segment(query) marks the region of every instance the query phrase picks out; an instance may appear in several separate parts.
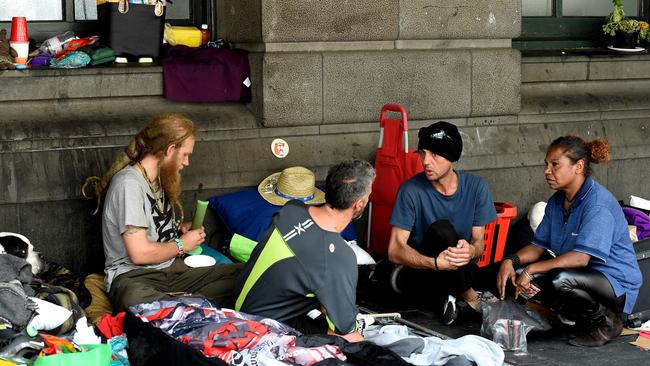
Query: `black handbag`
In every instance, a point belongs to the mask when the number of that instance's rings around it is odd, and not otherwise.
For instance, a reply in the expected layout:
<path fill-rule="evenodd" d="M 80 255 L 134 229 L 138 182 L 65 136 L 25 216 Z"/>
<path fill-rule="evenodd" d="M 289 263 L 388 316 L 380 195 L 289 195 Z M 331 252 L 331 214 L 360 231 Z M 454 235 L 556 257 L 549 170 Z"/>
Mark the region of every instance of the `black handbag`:
<path fill-rule="evenodd" d="M 156 0 L 154 4 L 133 4 L 126 0 L 98 0 L 97 13 L 100 31 L 100 43 L 112 48 L 116 56 L 133 57 L 147 57 L 158 58 L 163 40 L 163 34 L 165 19 L 165 0 Z"/>

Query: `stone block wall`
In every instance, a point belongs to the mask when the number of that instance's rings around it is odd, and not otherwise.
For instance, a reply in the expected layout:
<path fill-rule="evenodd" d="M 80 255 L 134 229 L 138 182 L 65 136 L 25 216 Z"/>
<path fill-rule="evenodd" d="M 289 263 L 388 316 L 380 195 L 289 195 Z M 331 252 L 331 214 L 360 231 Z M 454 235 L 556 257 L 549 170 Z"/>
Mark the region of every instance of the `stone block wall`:
<path fill-rule="evenodd" d="M 84 177 L 103 173 L 117 154 L 153 113 L 172 111 L 185 113 L 196 122 L 199 132 L 191 164 L 183 173 L 185 209 L 190 216 L 196 199 L 257 185 L 265 176 L 293 165 L 307 166 L 322 180 L 331 165 L 350 157 L 373 160 L 379 137 L 378 118 L 382 104 L 401 103 L 409 110 L 410 146 L 416 146 L 418 129 L 442 118 L 459 125 L 466 146 L 458 166 L 487 178 L 496 200 L 516 203 L 522 210 L 553 193 L 544 184 L 542 164 L 546 147 L 555 137 L 569 133 L 605 137 L 613 144 L 614 160 L 609 166 L 597 167 L 595 175 L 621 199 L 630 194 L 650 196 L 646 166 L 649 162 L 647 119 L 650 57 L 644 56 L 599 59 L 586 57 L 524 58 L 509 45 L 521 31 L 520 1 L 441 1 L 426 0 L 406 1 L 388 0 L 372 1 L 224 0 L 218 2 L 218 34 L 249 50 L 253 85 L 252 103 L 195 104 L 170 102 L 162 98 L 161 67 L 106 68 L 63 71 L 0 72 L 0 230 L 20 232 L 28 236 L 48 258 L 78 270 L 97 271 L 103 268 L 99 217 L 90 215 L 95 203 L 82 199 L 79 189 Z M 271 156 L 270 142 L 279 136 L 290 144 L 290 154 L 282 160 Z M 210 231 L 219 227 L 209 222 Z"/>
<path fill-rule="evenodd" d="M 556 57 L 534 57 L 524 58 L 522 64 L 522 109 L 518 117 L 518 123 L 523 128 L 537 127 L 540 134 L 548 135 L 548 139 L 564 134 L 576 134 L 587 139 L 601 137 L 608 140 L 612 148 L 612 161 L 608 164 L 595 167 L 595 177 L 619 199 L 626 201 L 631 194 L 650 198 L 650 188 L 647 184 L 648 172 L 643 167 L 650 163 L 650 100 L 646 97 L 650 91 L 650 75 L 647 71 L 650 66 L 650 59 L 647 55 L 633 56 L 612 55 L 607 57 L 564 56 Z"/>

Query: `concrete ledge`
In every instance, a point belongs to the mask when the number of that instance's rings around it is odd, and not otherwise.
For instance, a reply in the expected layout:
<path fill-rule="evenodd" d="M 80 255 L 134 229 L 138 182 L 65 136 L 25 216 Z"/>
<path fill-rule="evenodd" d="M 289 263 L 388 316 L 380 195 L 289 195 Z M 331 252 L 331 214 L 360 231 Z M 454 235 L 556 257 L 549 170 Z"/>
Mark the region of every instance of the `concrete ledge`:
<path fill-rule="evenodd" d="M 646 79 L 650 78 L 650 59 L 644 60 L 627 60 L 623 61 L 621 60 L 606 62 L 592 62 L 589 66 L 589 80 L 609 80 L 632 79 Z"/>
<path fill-rule="evenodd" d="M 475 39 L 463 40 L 449 39 L 447 40 L 418 40 L 354 41 L 322 42 L 280 42 L 258 43 L 239 43 L 235 44 L 236 47 L 244 49 L 250 52 L 265 52 L 269 53 L 284 52 L 334 52 L 357 51 L 376 51 L 397 49 L 404 50 L 429 50 L 452 49 L 477 48 L 511 48 L 511 39 Z"/>
<path fill-rule="evenodd" d="M 565 54 L 561 55 L 541 56 L 526 56 L 522 57 L 522 63 L 551 63 L 558 62 L 562 63 L 573 62 L 600 62 L 625 61 L 650 60 L 650 54 L 619 54 L 611 53 L 613 54 L 607 55 L 598 54 L 594 56 L 588 55 Z"/>
<path fill-rule="evenodd" d="M 650 80 L 645 78 L 640 80 L 583 81 L 544 83 L 524 83 L 521 87 L 522 106 L 521 115 L 530 115 L 552 113 L 560 113 L 583 112 L 650 109 L 650 99 L 647 95 L 650 91 Z"/>
<path fill-rule="evenodd" d="M 650 79 L 650 55 L 633 55 L 627 56 L 614 55 L 602 57 L 577 56 L 555 57 L 522 57 L 522 83 L 535 82 L 605 80 L 638 79 Z"/>
<path fill-rule="evenodd" d="M 395 41 L 349 41 L 347 42 L 290 42 L 268 43 L 265 44 L 265 51 L 270 53 L 279 52 L 329 52 L 369 50 L 377 51 L 395 49 Z"/>
<path fill-rule="evenodd" d="M 23 70 L 4 70 L 0 71 L 0 78 L 9 78 L 16 77 L 20 78 L 39 77 L 66 76 L 93 75 L 127 74 L 160 73 L 162 73 L 162 66 L 152 64 L 150 65 L 143 64 L 143 65 L 130 64 L 122 65 L 116 64 L 109 67 L 88 67 L 76 69 L 37 69 L 39 68 Z"/>
<path fill-rule="evenodd" d="M 399 40 L 395 41 L 395 48 L 400 49 L 445 49 L 468 48 L 510 48 L 512 43 L 511 39 L 448 39 L 444 40 Z"/>
<path fill-rule="evenodd" d="M 317 42 L 280 42 L 258 43 L 236 43 L 235 47 L 244 49 L 250 52 L 265 52 L 269 53 L 282 52 L 334 52 L 357 51 L 376 51 L 397 49 L 404 50 L 429 50 L 452 49 L 477 48 L 511 48 L 511 39 L 450 39 L 440 40 L 434 39 L 428 40 L 407 40 L 359 41 Z"/>
<path fill-rule="evenodd" d="M 132 136 L 155 114 L 169 112 L 183 113 L 195 122 L 200 131 L 217 131 L 250 129 L 258 126 L 254 117 L 244 104 L 236 103 L 202 104 L 170 102 L 162 97 L 115 98 L 85 99 L 71 99 L 56 101 L 37 101 L 1 102 L 2 118 L 0 122 L 0 142 L 11 151 L 10 145 L 25 140 L 31 143 L 38 143 L 50 139 L 66 139 L 70 141 L 78 138 L 78 142 L 66 146 L 73 147 L 87 139 L 115 136 Z"/>
<path fill-rule="evenodd" d="M 43 75 L 22 74 L 9 77 L 0 77 L 0 102 L 9 101 L 55 99 L 57 100 L 73 98 L 101 98 L 122 96 L 163 95 L 162 73 L 160 70 L 146 69 L 152 72 L 130 73 L 109 72 L 105 73 L 83 73 L 78 74 L 68 73 L 61 74 L 57 72 Z"/>
<path fill-rule="evenodd" d="M 517 124 L 518 122 L 517 116 L 513 115 L 507 116 L 498 116 L 480 117 L 476 117 L 468 118 L 466 124 L 469 126 L 489 126 L 506 125 Z"/>
<path fill-rule="evenodd" d="M 623 111 L 605 111 L 601 113 L 601 120 L 624 119 L 629 119 L 640 118 L 638 119 L 648 118 L 650 115 L 650 109 L 637 109 L 639 110 Z"/>
<path fill-rule="evenodd" d="M 587 62 L 556 62 L 538 63 L 522 62 L 521 67 L 521 71 L 522 83 L 546 81 L 560 81 L 583 80 L 588 80 L 589 67 Z"/>
<path fill-rule="evenodd" d="M 561 113 L 534 114 L 520 114 L 517 121 L 519 124 L 556 123 L 576 122 L 585 121 L 596 121 L 600 120 L 602 116 L 602 112 L 575 112 Z"/>
<path fill-rule="evenodd" d="M 522 55 L 522 64 L 527 63 L 559 63 L 582 62 L 588 62 L 591 58 L 588 56 L 564 55 L 560 56 L 530 56 Z"/>

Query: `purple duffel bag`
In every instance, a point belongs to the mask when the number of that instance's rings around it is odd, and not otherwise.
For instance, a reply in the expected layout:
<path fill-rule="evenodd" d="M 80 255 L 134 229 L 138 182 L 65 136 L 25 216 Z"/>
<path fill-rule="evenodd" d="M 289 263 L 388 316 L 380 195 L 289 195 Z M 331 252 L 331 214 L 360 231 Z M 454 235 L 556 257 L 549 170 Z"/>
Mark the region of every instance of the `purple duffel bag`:
<path fill-rule="evenodd" d="M 225 102 L 229 101 L 246 102 L 250 101 L 251 96 L 250 83 L 250 69 L 247 51 L 236 49 L 222 49 L 202 47 L 194 48 L 181 45 L 168 48 L 163 64 L 164 94 L 165 98 L 176 101 L 191 102 Z"/>

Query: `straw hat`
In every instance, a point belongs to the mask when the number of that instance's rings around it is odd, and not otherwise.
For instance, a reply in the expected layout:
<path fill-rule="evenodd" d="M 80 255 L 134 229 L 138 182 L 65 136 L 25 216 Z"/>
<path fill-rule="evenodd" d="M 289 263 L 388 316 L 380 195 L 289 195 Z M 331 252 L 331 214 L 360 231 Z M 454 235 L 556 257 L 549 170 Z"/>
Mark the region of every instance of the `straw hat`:
<path fill-rule="evenodd" d="M 315 177 L 313 172 L 306 168 L 298 166 L 284 169 L 282 172 L 272 174 L 263 180 L 258 187 L 258 191 L 265 200 L 274 205 L 281 206 L 290 200 L 297 199 L 302 201 L 307 204 L 320 204 L 325 202 L 324 192 L 315 187 Z"/>

